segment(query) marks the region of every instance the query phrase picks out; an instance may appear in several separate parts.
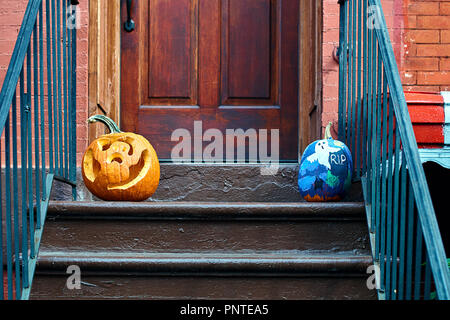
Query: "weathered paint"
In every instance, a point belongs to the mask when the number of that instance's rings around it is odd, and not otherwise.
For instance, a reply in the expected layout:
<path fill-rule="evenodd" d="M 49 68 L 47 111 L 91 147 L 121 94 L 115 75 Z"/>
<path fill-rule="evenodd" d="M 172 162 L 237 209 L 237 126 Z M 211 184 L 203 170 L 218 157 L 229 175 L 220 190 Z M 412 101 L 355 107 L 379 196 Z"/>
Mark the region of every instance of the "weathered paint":
<path fill-rule="evenodd" d="M 444 144 L 444 134 L 443 127 L 445 122 L 444 107 L 444 99 L 441 94 L 437 93 L 413 92 L 406 92 L 405 95 L 414 131 L 419 148 L 441 148 Z"/>
<path fill-rule="evenodd" d="M 417 92 L 407 92 L 405 94 L 417 142 L 420 149 L 419 151 L 422 163 L 429 162 L 434 162 L 446 168 L 450 168 L 450 92 L 433 93 Z"/>

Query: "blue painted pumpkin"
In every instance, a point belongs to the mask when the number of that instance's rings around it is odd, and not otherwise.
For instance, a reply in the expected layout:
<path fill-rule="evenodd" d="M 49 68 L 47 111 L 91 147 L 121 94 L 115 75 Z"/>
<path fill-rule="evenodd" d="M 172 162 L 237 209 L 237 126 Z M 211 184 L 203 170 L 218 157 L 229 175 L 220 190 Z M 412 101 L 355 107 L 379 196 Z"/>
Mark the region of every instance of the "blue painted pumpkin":
<path fill-rule="evenodd" d="M 300 193 L 305 200 L 314 202 L 325 201 L 338 201 L 343 199 L 351 184 L 353 167 L 353 163 L 351 153 L 348 147 L 343 143 L 337 140 L 333 140 L 330 133 L 331 123 L 327 127 L 325 134 L 325 139 L 316 141 L 310 144 L 304 151 L 300 164 L 298 179 L 298 184 Z"/>

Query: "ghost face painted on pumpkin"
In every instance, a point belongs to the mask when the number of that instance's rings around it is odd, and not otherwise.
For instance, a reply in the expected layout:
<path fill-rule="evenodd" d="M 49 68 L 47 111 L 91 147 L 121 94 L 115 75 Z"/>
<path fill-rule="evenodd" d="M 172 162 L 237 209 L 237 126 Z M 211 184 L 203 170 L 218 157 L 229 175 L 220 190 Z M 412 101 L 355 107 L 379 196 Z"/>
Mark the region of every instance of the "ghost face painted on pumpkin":
<path fill-rule="evenodd" d="M 318 161 L 320 165 L 324 165 L 327 169 L 331 170 L 331 166 L 329 162 L 329 157 L 330 153 L 337 152 L 341 149 L 330 147 L 328 141 L 326 140 L 321 140 L 319 141 L 318 141 L 315 147 L 315 153 L 311 155 L 306 159 L 311 162 Z"/>

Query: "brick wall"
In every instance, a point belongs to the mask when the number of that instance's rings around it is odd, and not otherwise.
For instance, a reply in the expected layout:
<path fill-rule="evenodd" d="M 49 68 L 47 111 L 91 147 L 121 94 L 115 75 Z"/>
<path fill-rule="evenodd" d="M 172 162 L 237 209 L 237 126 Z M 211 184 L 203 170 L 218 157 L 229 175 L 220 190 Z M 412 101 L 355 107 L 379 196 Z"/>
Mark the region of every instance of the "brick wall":
<path fill-rule="evenodd" d="M 86 121 L 88 113 L 87 106 L 88 84 L 88 1 L 80 1 L 81 24 L 81 28 L 78 32 L 77 49 L 77 160 L 80 164 L 82 155 L 87 145 L 87 126 Z M 3 81 L 6 74 L 14 47 L 21 25 L 28 0 L 0 0 L 0 89 L 3 84 Z"/>
<path fill-rule="evenodd" d="M 403 28 L 398 31 L 403 41 L 405 50 L 401 57 L 400 66 L 405 86 L 405 90 L 436 91 L 450 91 L 450 0 L 404 0 L 400 17 L 403 21 Z"/>
<path fill-rule="evenodd" d="M 450 0 L 381 0 L 385 14 L 402 80 L 405 90 L 410 91 L 450 91 Z M 338 80 L 338 64 L 332 59 L 332 50 L 338 45 L 339 15 L 339 7 L 336 0 L 324 0 L 324 26 L 323 35 L 324 39 L 323 50 L 323 102 L 324 108 L 322 123 L 324 127 L 330 120 L 335 123 L 335 134 L 337 129 L 337 122 L 338 98 L 337 94 Z"/>

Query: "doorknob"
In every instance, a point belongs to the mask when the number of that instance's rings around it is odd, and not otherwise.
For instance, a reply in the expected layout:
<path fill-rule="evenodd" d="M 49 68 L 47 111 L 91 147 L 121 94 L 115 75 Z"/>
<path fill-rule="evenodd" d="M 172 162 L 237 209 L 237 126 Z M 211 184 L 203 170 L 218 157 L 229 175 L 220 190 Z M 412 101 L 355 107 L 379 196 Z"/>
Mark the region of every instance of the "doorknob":
<path fill-rule="evenodd" d="M 133 1 L 131 0 L 127 0 L 127 20 L 124 24 L 124 28 L 126 30 L 124 31 L 131 32 L 135 29 L 135 22 L 132 20 L 131 15 L 131 11 L 133 3 Z"/>

